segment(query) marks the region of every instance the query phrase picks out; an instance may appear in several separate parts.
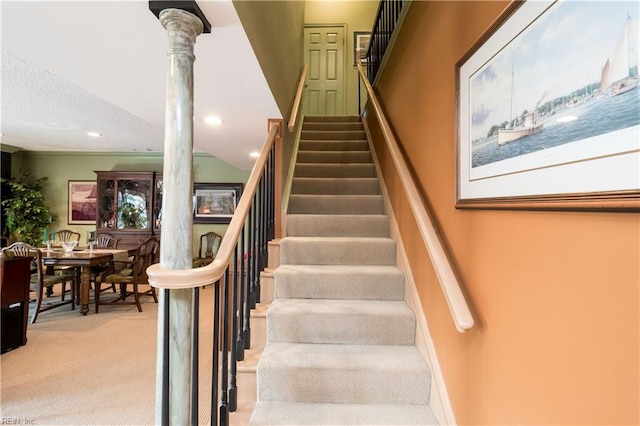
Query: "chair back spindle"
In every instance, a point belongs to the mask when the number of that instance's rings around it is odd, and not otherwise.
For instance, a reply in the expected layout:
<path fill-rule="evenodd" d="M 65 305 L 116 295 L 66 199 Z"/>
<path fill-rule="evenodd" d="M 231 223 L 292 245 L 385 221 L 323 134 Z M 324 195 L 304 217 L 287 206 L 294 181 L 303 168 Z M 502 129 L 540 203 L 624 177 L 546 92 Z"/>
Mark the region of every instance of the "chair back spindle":
<path fill-rule="evenodd" d="M 57 238 L 58 241 L 63 242 L 80 241 L 80 237 L 81 237 L 80 233 L 65 229 L 63 230 L 57 231 L 55 234 Z"/>

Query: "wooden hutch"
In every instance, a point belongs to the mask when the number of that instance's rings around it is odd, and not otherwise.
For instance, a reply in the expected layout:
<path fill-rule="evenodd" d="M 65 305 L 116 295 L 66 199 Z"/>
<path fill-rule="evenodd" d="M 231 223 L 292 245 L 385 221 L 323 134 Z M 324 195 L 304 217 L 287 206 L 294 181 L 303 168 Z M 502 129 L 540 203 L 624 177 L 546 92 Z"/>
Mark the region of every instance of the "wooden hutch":
<path fill-rule="evenodd" d="M 128 249 L 137 247 L 142 242 L 151 236 L 156 236 L 159 240 L 162 217 L 162 200 L 163 186 L 162 173 L 158 172 L 114 171 L 96 171 L 97 179 L 97 203 L 96 226 L 97 235 L 108 234 L 119 239 L 118 248 Z"/>

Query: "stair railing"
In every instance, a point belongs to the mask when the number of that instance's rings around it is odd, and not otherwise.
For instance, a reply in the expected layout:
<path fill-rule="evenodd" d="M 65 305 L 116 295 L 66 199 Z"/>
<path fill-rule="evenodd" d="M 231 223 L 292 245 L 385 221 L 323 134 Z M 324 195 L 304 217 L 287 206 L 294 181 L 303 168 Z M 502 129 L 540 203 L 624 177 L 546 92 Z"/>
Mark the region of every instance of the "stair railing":
<path fill-rule="evenodd" d="M 367 62 L 367 73 L 369 81 L 373 83 L 381 67 L 386 52 L 390 45 L 395 28 L 404 16 L 402 12 L 410 2 L 409 0 L 381 0 L 378 9 L 371 34 L 369 45 L 366 53 L 363 57 Z"/>
<path fill-rule="evenodd" d="M 250 311 L 260 299 L 260 272 L 266 268 L 268 242 L 275 237 L 275 142 L 280 126 L 279 122 L 270 121 L 271 127 L 214 260 L 209 265 L 194 269 L 172 270 L 156 264 L 148 268 L 149 282 L 163 293 L 160 299 L 164 306 L 160 336 L 164 357 L 162 363 L 162 425 L 169 425 L 169 404 L 184 404 L 190 411 L 190 424 L 198 424 L 198 368 L 199 288 L 210 284 L 214 285 L 214 309 L 212 363 L 211 425 L 229 425 L 229 413 L 237 410 L 237 362 L 244 359 L 244 351 L 250 348 L 251 335 L 250 326 Z M 171 382 L 189 380 L 184 377 L 170 377 L 168 358 L 170 341 L 169 328 L 176 326 L 170 321 L 169 304 L 170 290 L 192 289 L 194 298 L 192 321 L 192 348 L 183 349 L 185 356 L 184 362 L 191 364 L 190 394 L 179 398 L 170 398 L 168 390 Z"/>
<path fill-rule="evenodd" d="M 298 127 L 298 132 L 294 139 L 294 145 L 292 151 L 287 177 L 284 186 L 281 207 L 281 220 L 282 230 L 281 235 L 286 235 L 286 213 L 288 209 L 289 198 L 293 181 L 294 173 L 302 126 Z M 308 63 L 304 63 L 294 100 L 291 114 L 288 123 L 288 128 L 289 132 L 293 132 L 296 128 L 296 124 L 298 120 L 298 115 L 300 111 L 300 106 L 302 102 L 308 69 Z"/>
<path fill-rule="evenodd" d="M 391 49 L 396 39 L 398 31 L 402 24 L 411 5 L 413 0 L 381 0 L 376 15 L 369 43 L 367 50 L 360 60 L 365 64 L 367 77 L 370 83 L 373 84 L 384 66 L 387 57 L 386 52 Z M 361 114 L 362 108 L 361 80 L 358 77 L 358 114 Z"/>
<path fill-rule="evenodd" d="M 293 132 L 297 118 L 300 107 L 303 92 L 305 85 L 306 77 L 308 69 L 308 63 L 305 63 L 302 70 L 301 75 L 296 92 L 293 104 L 292 109 L 288 122 L 288 128 L 289 132 Z"/>
<path fill-rule="evenodd" d="M 406 162 L 400 150 L 387 119 L 361 64 L 357 64 L 358 71 L 363 81 L 369 97 L 368 101 L 374 112 L 381 129 L 382 134 L 393 161 L 413 214 L 430 257 L 456 327 L 459 332 L 464 332 L 473 327 L 474 321 L 460 285 L 429 212 L 412 177 Z"/>

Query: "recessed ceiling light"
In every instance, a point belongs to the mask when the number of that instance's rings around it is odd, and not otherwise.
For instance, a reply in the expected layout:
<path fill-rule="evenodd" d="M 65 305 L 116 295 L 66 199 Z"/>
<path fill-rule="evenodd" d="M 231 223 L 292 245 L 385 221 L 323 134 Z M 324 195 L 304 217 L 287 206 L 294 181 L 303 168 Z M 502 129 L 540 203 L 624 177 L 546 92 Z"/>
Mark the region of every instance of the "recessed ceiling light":
<path fill-rule="evenodd" d="M 93 137 L 99 137 L 102 135 L 98 132 L 92 131 L 87 132 L 87 135 Z"/>
<path fill-rule="evenodd" d="M 255 158 L 259 157 L 260 153 L 256 151 L 254 151 L 249 154 L 251 158 L 252 157 Z"/>
<path fill-rule="evenodd" d="M 208 124 L 216 126 L 222 124 L 223 122 L 219 117 L 215 116 L 206 116 L 203 121 Z"/>

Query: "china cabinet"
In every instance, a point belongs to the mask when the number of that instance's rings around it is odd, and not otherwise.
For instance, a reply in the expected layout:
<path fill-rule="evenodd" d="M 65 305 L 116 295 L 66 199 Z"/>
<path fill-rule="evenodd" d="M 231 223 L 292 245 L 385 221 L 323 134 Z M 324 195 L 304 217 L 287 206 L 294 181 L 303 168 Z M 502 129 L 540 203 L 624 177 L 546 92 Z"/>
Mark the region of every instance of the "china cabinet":
<path fill-rule="evenodd" d="M 108 171 L 96 171 L 98 195 L 97 204 L 96 227 L 98 234 L 105 233 L 119 239 L 118 248 L 132 248 L 136 247 L 150 236 L 160 237 L 162 214 L 162 173 L 156 172 Z"/>

